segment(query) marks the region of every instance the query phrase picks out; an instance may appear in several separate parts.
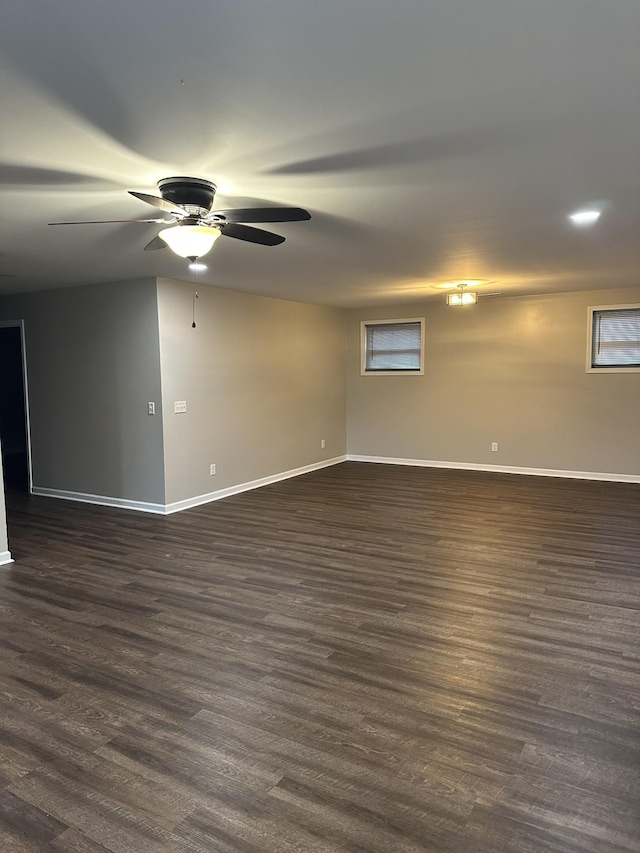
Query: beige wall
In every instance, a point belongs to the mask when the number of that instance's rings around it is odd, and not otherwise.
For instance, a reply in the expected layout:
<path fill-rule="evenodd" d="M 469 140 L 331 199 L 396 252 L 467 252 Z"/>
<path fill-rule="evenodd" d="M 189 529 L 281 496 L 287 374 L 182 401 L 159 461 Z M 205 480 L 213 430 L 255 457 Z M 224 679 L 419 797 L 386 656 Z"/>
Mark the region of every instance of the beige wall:
<path fill-rule="evenodd" d="M 162 418 L 147 416 L 147 401 L 161 401 L 156 286 L 154 279 L 149 279 L 16 295 L 0 298 L 0 319 L 24 319 L 25 341 L 28 379 L 34 489 L 42 488 L 128 500 L 162 504 L 164 496 Z"/>
<path fill-rule="evenodd" d="M 639 476 L 640 374 L 586 374 L 587 306 L 640 301 L 640 288 L 628 290 L 481 299 L 475 307 L 449 308 L 440 301 L 348 312 L 348 454 L 358 455 Z M 425 316 L 425 376 L 360 376 L 359 325 L 361 320 Z M 499 452 L 490 452 L 492 441 L 499 442 Z"/>
<path fill-rule="evenodd" d="M 34 489 L 161 506 L 317 464 L 346 454 L 345 316 L 337 310 L 203 287 L 197 304 L 198 327 L 192 330 L 192 286 L 184 283 L 150 279 L 11 296 L 0 299 L 0 319 L 24 319 L 29 387 Z M 188 412 L 180 416 L 173 413 L 173 400 L 187 400 Z M 147 403 L 156 402 L 156 417 L 147 415 Z M 208 473 L 211 462 L 218 466 L 215 477 Z"/>
<path fill-rule="evenodd" d="M 487 299 L 470 308 L 454 309 L 432 302 L 348 312 L 204 287 L 197 303 L 197 329 L 191 329 L 192 287 L 182 282 L 146 280 L 6 297 L 0 300 L 0 319 L 25 319 L 35 486 L 164 506 L 350 455 L 474 465 L 640 476 L 637 438 L 640 421 L 640 374 L 586 374 L 587 305 L 640 302 L 640 289 Z M 425 376 L 360 376 L 359 320 L 425 316 L 426 320 Z M 0 552 L 7 549 L 3 498 L 0 507 Z M 187 400 L 187 414 L 173 414 L 174 400 Z M 147 416 L 147 402 L 157 402 L 157 417 Z M 490 452 L 491 441 L 499 442 L 499 453 Z M 211 462 L 218 467 L 214 478 L 208 473 Z"/>
<path fill-rule="evenodd" d="M 192 329 L 192 287 L 188 283 L 159 279 L 158 298 L 165 450 L 166 503 L 172 503 L 336 458 L 346 452 L 346 410 L 344 365 L 346 345 L 344 313 L 334 309 L 285 301 L 207 287 L 200 288 L 197 303 L 197 329 Z M 174 414 L 174 401 L 187 401 L 187 414 Z M 209 476 L 210 463 L 216 464 L 216 476 Z M 326 449 L 321 449 L 321 439 L 326 440 Z"/>

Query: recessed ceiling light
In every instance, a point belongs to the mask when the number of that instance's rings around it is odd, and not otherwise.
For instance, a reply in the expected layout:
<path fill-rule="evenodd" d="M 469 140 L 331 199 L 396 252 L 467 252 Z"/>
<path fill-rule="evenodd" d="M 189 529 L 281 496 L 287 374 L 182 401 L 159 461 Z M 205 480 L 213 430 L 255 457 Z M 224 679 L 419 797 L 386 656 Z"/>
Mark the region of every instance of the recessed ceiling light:
<path fill-rule="evenodd" d="M 594 224 L 599 218 L 601 214 L 601 210 L 594 208 L 586 208 L 584 209 L 578 210 L 569 215 L 570 220 L 577 226 L 586 226 Z"/>

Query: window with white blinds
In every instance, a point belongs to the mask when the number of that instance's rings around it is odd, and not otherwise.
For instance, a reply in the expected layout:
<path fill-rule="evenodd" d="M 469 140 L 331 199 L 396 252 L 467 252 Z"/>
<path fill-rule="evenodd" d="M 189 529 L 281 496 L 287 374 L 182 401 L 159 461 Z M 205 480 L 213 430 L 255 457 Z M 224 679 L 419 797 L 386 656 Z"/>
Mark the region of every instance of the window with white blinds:
<path fill-rule="evenodd" d="M 591 308 L 590 339 L 588 370 L 593 371 L 640 371 L 640 305 L 629 305 L 625 306 L 611 306 Z"/>
<path fill-rule="evenodd" d="M 361 323 L 362 357 L 362 374 L 374 374 L 423 373 L 423 351 L 424 323 L 423 319 L 409 319 L 409 320 L 365 321 Z"/>

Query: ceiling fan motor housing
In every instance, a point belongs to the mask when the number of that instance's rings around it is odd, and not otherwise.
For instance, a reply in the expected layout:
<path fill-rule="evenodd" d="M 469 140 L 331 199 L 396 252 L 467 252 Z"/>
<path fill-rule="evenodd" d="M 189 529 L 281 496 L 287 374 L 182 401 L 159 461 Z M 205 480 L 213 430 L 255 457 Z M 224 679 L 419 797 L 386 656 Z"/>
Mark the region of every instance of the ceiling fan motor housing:
<path fill-rule="evenodd" d="M 159 181 L 158 185 L 162 198 L 171 203 L 175 204 L 192 212 L 201 212 L 208 213 L 212 208 L 217 188 L 215 184 L 204 179 L 185 177 L 171 177 Z"/>

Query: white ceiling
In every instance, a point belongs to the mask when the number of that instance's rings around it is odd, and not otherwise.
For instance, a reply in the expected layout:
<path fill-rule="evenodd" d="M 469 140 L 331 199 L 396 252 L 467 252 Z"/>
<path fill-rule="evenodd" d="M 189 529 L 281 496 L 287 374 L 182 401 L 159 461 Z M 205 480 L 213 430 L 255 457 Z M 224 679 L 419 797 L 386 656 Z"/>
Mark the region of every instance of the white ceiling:
<path fill-rule="evenodd" d="M 224 238 L 217 243 L 199 280 L 217 286 L 309 302 L 353 306 L 426 297 L 443 300 L 438 283 L 484 279 L 483 291 L 520 294 L 628 286 L 640 284 L 640 7 L 638 0 L 238 0 L 22 0 L 5 5 L 0 28 L 2 107 L 0 119 L 0 275 L 0 293 L 152 276 L 191 279 L 186 263 L 169 251 L 142 252 L 160 226 L 145 224 L 47 226 L 49 221 L 154 217 L 155 210 L 125 193 L 129 189 L 157 194 L 156 180 L 173 175 L 201 176 L 218 183 L 217 208 L 272 203 L 307 207 L 313 220 L 267 227 L 288 237 L 282 246 L 267 248 Z M 566 214 L 595 202 L 605 206 L 600 222 L 593 229 L 575 229 Z"/>

